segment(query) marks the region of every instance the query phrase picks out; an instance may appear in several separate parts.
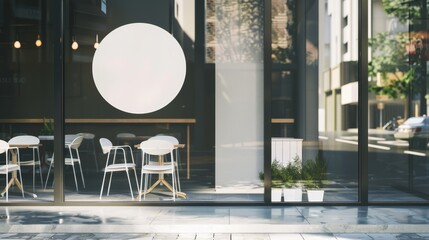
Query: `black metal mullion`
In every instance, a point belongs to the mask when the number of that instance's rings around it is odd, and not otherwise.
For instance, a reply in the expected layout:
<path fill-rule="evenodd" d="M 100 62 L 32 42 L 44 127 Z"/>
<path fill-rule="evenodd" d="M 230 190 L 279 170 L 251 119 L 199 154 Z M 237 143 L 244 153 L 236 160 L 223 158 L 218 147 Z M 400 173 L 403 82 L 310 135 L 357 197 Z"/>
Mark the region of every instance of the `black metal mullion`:
<path fill-rule="evenodd" d="M 358 70 L 359 91 L 358 100 L 358 143 L 359 141 L 358 150 L 358 181 L 359 185 L 358 198 L 359 203 L 363 205 L 368 205 L 368 138 L 368 15 L 368 0 L 359 0 L 358 17 L 359 17 L 358 36 L 359 40 L 358 53 L 359 51 Z"/>
<path fill-rule="evenodd" d="M 55 128 L 54 137 L 54 154 L 55 158 L 54 179 L 55 182 L 54 187 L 54 205 L 64 205 L 64 156 L 63 152 L 64 146 L 64 0 L 60 1 L 52 1 L 53 6 L 52 13 L 53 19 L 54 59 L 54 102 L 55 100 L 54 109 L 54 130 Z"/>
<path fill-rule="evenodd" d="M 264 202 L 267 204 L 271 203 L 271 81 L 271 70 L 272 72 L 271 53 L 272 52 L 271 45 L 272 40 L 271 37 L 271 0 L 265 0 L 264 3 Z"/>

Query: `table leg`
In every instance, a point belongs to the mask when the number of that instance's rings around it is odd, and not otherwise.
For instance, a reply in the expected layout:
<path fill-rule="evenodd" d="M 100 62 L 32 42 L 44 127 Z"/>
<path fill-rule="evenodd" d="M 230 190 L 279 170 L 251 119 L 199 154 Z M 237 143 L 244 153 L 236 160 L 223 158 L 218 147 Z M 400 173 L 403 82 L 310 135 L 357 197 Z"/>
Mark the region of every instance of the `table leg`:
<path fill-rule="evenodd" d="M 8 190 L 11 186 L 15 184 L 15 179 L 13 178 L 12 177 L 9 181 L 9 182 L 6 187 L 5 187 L 1 193 L 1 196 L 5 196 L 4 195 Z"/>
<path fill-rule="evenodd" d="M 3 190 L 1 193 L 1 197 L 2 196 L 14 185 L 16 185 L 19 190 L 23 191 L 23 187 L 19 180 L 18 181 L 17 171 L 14 171 L 13 170 L 11 179 L 10 179 L 8 184 Z M 11 152 L 11 162 L 15 164 L 17 163 L 17 152 L 13 151 L 9 151 Z M 27 193 L 31 195 L 35 198 L 37 198 L 37 195 L 34 193 Z M 24 194 L 26 193 L 24 190 Z"/>
<path fill-rule="evenodd" d="M 13 170 L 11 179 L 10 179 L 8 184 L 4 189 L 1 194 L 2 196 L 11 186 L 15 185 L 21 190 L 22 190 L 22 186 L 17 177 L 17 171 L 14 171 Z M 11 163 L 16 164 L 17 162 L 17 155 L 16 151 L 10 151 L 11 153 Z"/>

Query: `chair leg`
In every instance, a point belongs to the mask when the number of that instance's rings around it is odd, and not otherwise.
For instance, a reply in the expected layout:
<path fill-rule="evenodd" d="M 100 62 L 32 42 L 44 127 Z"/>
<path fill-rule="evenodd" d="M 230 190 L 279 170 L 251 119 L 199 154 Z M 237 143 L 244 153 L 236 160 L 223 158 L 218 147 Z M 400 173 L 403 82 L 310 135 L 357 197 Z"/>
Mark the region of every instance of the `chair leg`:
<path fill-rule="evenodd" d="M 32 164 L 33 170 L 33 194 L 35 191 L 35 163 L 33 160 L 33 166 Z"/>
<path fill-rule="evenodd" d="M 25 198 L 24 193 L 23 181 L 22 180 L 21 168 L 19 168 L 19 174 L 20 178 L 21 186 L 22 197 Z"/>
<path fill-rule="evenodd" d="M 43 178 L 42 173 L 41 164 L 39 161 L 39 169 L 41 184 L 43 188 Z"/>
<path fill-rule="evenodd" d="M 83 184 L 83 188 L 86 188 L 84 178 L 82 169 L 81 164 L 80 155 L 78 149 L 76 149 L 77 161 L 78 159 L 77 163 L 78 162 L 81 174 L 81 176 Z M 73 159 L 72 160 L 73 162 Z"/>
<path fill-rule="evenodd" d="M 102 184 L 100 194 L 99 200 L 100 199 L 101 201 L 104 186 L 106 174 L 108 172 L 105 170 L 104 172 Z"/>
<path fill-rule="evenodd" d="M 78 187 L 77 178 L 76 177 L 76 173 L 75 169 L 74 164 L 72 164 L 72 168 L 75 182 L 77 192 L 79 192 Z M 73 159 L 72 160 L 73 162 Z"/>
<path fill-rule="evenodd" d="M 178 191 L 181 192 L 180 178 L 179 171 L 179 167 L 180 163 L 179 158 L 178 149 L 176 149 L 176 173 L 177 183 Z"/>
<path fill-rule="evenodd" d="M 143 172 L 143 167 L 141 171 L 141 176 L 140 181 L 141 179 L 139 187 L 139 199 L 141 202 L 141 198 L 143 183 L 143 177 L 144 173 Z"/>
<path fill-rule="evenodd" d="M 145 199 L 146 193 L 148 185 L 148 175 L 150 174 L 146 173 L 145 178 L 145 183 L 144 194 L 143 192 L 144 196 L 144 201 Z"/>
<path fill-rule="evenodd" d="M 175 175 L 174 173 L 175 171 L 173 167 L 172 176 L 172 181 L 173 195 L 173 201 L 175 201 L 176 194 L 176 190 L 175 187 L 176 189 L 175 182 Z"/>
<path fill-rule="evenodd" d="M 39 148 L 37 148 L 37 157 L 39 165 L 39 170 L 41 182 L 42 188 L 43 186 L 43 177 L 42 173 L 41 164 L 40 155 Z"/>
<path fill-rule="evenodd" d="M 49 167 L 47 175 L 47 177 L 44 189 L 46 189 L 49 178 L 50 172 L 52 167 L 53 161 L 54 160 L 52 160 Z"/>
<path fill-rule="evenodd" d="M 138 180 L 136 172 L 136 168 L 133 168 L 136 182 L 136 187 L 137 185 L 136 189 L 137 187 L 137 191 L 139 191 L 139 187 Z"/>
<path fill-rule="evenodd" d="M 108 189 L 107 194 L 107 196 L 109 196 L 111 184 L 113 173 L 113 171 L 112 171 L 110 176 Z M 112 164 L 115 164 L 117 149 L 115 148 L 113 158 L 112 160 Z M 110 155 L 110 152 L 109 153 Z M 107 165 L 106 166 L 107 168 Z"/>
<path fill-rule="evenodd" d="M 128 170 L 126 170 L 127 177 L 129 185 L 131 195 L 132 199 L 133 201 L 134 199 L 133 192 L 132 191 L 132 187 L 130 179 Z"/>
<path fill-rule="evenodd" d="M 8 200 L 8 188 L 7 190 L 8 182 L 8 174 L 10 173 L 6 173 L 5 175 L 5 179 L 6 187 L 5 185 L 6 193 L 6 203 Z"/>
<path fill-rule="evenodd" d="M 80 159 L 78 163 L 79 165 L 80 171 L 83 184 L 83 187 L 86 188 L 84 178 L 82 169 Z"/>
<path fill-rule="evenodd" d="M 113 170 L 111 173 L 110 171 L 110 178 L 107 192 L 107 196 L 109 196 L 111 184 L 113 174 Z"/>

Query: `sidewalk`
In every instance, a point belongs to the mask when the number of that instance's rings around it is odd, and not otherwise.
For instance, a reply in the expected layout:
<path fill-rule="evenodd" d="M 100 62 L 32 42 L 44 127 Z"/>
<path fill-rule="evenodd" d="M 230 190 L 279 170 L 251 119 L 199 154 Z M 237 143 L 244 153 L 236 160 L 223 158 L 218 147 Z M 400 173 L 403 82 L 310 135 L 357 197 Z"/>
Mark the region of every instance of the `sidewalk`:
<path fill-rule="evenodd" d="M 315 206 L 281 207 L 208 207 L 199 206 L 191 207 L 74 207 L 0 207 L 0 239 L 7 239 L 306 239 L 429 239 L 429 207 L 319 207 Z"/>

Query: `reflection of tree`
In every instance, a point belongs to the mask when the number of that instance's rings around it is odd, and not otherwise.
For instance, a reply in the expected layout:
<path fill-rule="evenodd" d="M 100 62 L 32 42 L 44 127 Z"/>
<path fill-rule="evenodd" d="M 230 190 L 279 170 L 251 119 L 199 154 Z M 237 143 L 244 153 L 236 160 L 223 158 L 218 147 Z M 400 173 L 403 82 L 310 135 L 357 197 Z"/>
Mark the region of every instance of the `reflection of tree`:
<path fill-rule="evenodd" d="M 263 1 L 247 0 L 220 0 L 216 2 L 216 17 L 217 21 L 216 30 L 216 43 L 217 45 L 216 62 L 247 62 L 262 61 L 263 42 L 263 5 L 264 7 Z"/>
<path fill-rule="evenodd" d="M 427 34 L 420 33 L 404 32 L 402 33 L 379 33 L 369 40 L 369 45 L 372 49 L 373 55 L 368 67 L 369 76 L 373 77 L 377 77 L 377 84 L 370 84 L 369 90 L 379 95 L 385 95 L 392 99 L 401 99 L 404 104 L 404 116 L 406 119 L 409 115 L 409 105 L 411 90 L 413 86 L 418 87 L 422 79 L 421 59 L 426 58 L 424 42 Z M 383 0 L 383 7 L 386 13 L 390 16 L 396 17 L 399 22 L 411 24 L 413 18 L 420 16 L 420 9 L 418 5 L 405 4 L 402 0 Z"/>
<path fill-rule="evenodd" d="M 273 0 L 272 3 L 272 44 L 272 59 L 274 63 L 290 63 L 294 57 L 295 53 L 294 48 L 293 36 L 295 35 L 295 16 L 294 12 L 295 8 L 295 0 Z"/>
<path fill-rule="evenodd" d="M 415 4 L 410 4 L 417 1 L 413 0 L 407 1 L 405 0 L 382 0 L 384 11 L 390 16 L 397 17 L 400 22 L 405 23 L 411 21 L 415 18 L 421 17 L 420 16 L 420 10 L 419 6 Z M 426 3 L 426 0 L 422 2 Z"/>
<path fill-rule="evenodd" d="M 369 44 L 374 54 L 368 66 L 369 76 L 378 77 L 380 81 L 376 84 L 369 85 L 369 90 L 380 95 L 386 95 L 390 98 L 403 100 L 404 104 L 404 117 L 408 118 L 408 95 L 410 91 L 410 86 L 412 81 L 415 76 L 415 68 L 408 63 L 408 57 L 405 51 L 406 47 L 409 43 L 408 36 L 404 34 L 400 34 L 378 33 L 374 38 L 370 39 Z"/>

